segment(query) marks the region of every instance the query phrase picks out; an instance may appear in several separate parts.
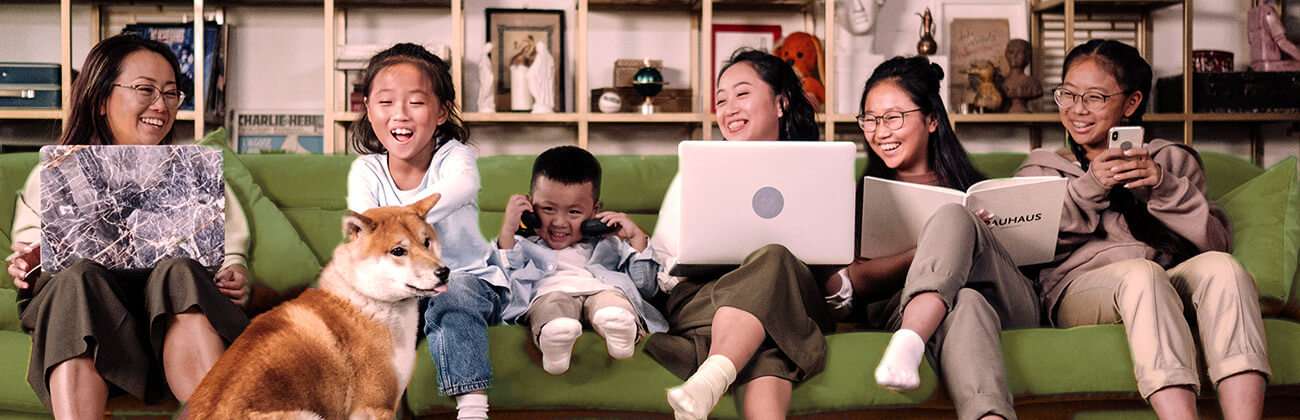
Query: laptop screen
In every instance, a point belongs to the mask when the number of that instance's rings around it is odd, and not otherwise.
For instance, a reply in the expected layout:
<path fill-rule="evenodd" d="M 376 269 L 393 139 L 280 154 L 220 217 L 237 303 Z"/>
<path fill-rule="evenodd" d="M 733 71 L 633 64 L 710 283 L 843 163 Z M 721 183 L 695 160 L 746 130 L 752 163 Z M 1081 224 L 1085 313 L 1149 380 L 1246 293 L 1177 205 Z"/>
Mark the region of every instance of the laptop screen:
<path fill-rule="evenodd" d="M 208 267 L 219 267 L 224 257 L 224 210 L 225 202 L 221 152 L 206 146 L 44 146 L 40 152 L 40 175 L 42 232 L 41 265 L 45 272 L 58 272 L 79 259 L 89 259 L 111 269 L 150 269 L 164 259 L 176 257 L 191 258 Z"/>

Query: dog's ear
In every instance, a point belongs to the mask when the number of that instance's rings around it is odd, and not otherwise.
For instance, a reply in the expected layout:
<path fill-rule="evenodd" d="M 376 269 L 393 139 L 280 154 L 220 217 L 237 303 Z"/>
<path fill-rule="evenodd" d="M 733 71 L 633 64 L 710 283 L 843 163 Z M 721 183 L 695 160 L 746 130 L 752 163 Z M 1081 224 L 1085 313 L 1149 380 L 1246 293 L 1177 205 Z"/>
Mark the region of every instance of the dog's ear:
<path fill-rule="evenodd" d="M 417 212 L 423 219 L 427 214 L 436 204 L 440 200 L 441 196 L 439 193 L 434 193 L 429 196 L 415 203 L 412 206 Z"/>
<path fill-rule="evenodd" d="M 343 232 L 346 239 L 353 240 L 363 234 L 368 234 L 374 229 L 375 225 L 372 220 L 361 214 L 349 210 L 345 215 L 342 222 Z"/>

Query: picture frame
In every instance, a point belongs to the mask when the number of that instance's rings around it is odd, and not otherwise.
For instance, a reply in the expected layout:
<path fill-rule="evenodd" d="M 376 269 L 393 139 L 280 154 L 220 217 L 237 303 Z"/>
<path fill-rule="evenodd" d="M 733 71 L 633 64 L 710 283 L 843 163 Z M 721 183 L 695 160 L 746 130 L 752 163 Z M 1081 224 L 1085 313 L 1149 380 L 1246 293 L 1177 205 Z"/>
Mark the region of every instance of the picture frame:
<path fill-rule="evenodd" d="M 975 25 L 966 27 L 984 30 L 992 30 L 992 26 L 987 26 L 980 23 L 991 24 L 993 20 L 1006 22 L 1006 35 L 997 48 L 998 53 L 993 57 L 994 64 L 1004 72 L 1007 66 L 1001 52 L 1005 47 L 1006 39 L 1031 39 L 1029 4 L 1023 0 L 940 0 L 933 11 L 936 27 L 934 35 L 939 44 L 938 55 L 946 58 L 948 62 L 944 67 L 947 98 L 945 102 L 951 110 L 959 110 L 968 84 L 965 66 L 973 56 L 967 51 L 962 54 L 953 50 L 953 20 L 967 20 Z M 964 45 L 973 46 L 980 44 L 974 39 Z M 1031 60 L 1030 73 L 1038 71 Z M 1041 46 L 1035 45 L 1035 55 L 1041 50 Z"/>
<path fill-rule="evenodd" d="M 544 40 L 550 54 L 555 58 L 556 64 L 555 90 L 556 112 L 565 112 L 565 69 L 567 61 L 565 29 L 565 15 L 564 10 L 496 8 L 486 8 L 485 12 L 486 26 L 486 39 L 493 47 L 496 101 L 497 110 L 511 111 L 511 92 L 510 59 L 520 52 L 523 41 L 531 37 L 535 40 Z"/>
<path fill-rule="evenodd" d="M 782 38 L 782 27 L 778 25 L 748 24 L 716 24 L 712 26 L 711 41 L 711 73 L 714 81 L 718 79 L 720 69 L 722 69 L 726 62 L 737 49 L 747 47 L 765 51 L 772 52 L 777 42 Z M 714 104 L 716 100 L 714 92 L 710 92 L 710 108 L 712 113 L 715 109 Z"/>

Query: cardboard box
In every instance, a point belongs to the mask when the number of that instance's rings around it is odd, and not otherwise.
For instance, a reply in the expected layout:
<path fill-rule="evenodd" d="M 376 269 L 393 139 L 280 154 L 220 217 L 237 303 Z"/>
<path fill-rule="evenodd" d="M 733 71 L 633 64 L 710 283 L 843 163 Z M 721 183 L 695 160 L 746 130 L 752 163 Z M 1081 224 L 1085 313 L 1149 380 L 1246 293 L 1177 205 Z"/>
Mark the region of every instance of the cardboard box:
<path fill-rule="evenodd" d="M 613 81 L 615 87 L 633 87 L 632 81 L 637 71 L 645 66 L 646 59 L 617 59 L 614 68 Z M 662 73 L 663 67 L 662 60 L 654 59 L 650 59 L 650 66 L 659 69 Z"/>
<path fill-rule="evenodd" d="M 692 102 L 694 98 L 690 89 L 664 89 L 652 99 L 659 113 L 681 113 L 692 112 Z M 611 90 L 615 91 L 621 98 L 622 106 L 618 112 L 638 112 L 640 105 L 644 102 L 644 97 L 636 93 L 635 89 L 630 87 L 620 87 L 616 88 L 604 88 L 592 89 L 590 97 L 590 109 L 592 113 L 601 113 L 598 106 L 599 97 L 605 92 Z"/>

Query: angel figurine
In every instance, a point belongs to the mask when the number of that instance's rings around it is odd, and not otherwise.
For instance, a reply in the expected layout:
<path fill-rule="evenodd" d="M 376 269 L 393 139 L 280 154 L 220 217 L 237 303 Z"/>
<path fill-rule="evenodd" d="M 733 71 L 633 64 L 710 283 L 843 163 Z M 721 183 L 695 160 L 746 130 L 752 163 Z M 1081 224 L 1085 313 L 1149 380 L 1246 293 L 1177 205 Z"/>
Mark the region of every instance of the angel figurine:
<path fill-rule="evenodd" d="M 477 100 L 477 104 L 478 112 L 489 113 L 495 112 L 496 105 L 495 90 L 495 78 L 494 67 L 491 57 L 493 44 L 488 42 L 484 47 L 482 55 L 479 61 L 478 73 L 479 79 L 479 90 Z"/>
<path fill-rule="evenodd" d="M 554 57 L 550 54 L 547 43 L 540 41 L 535 44 L 536 55 L 527 71 L 528 89 L 533 98 L 532 113 L 555 113 L 555 81 L 556 65 Z"/>

